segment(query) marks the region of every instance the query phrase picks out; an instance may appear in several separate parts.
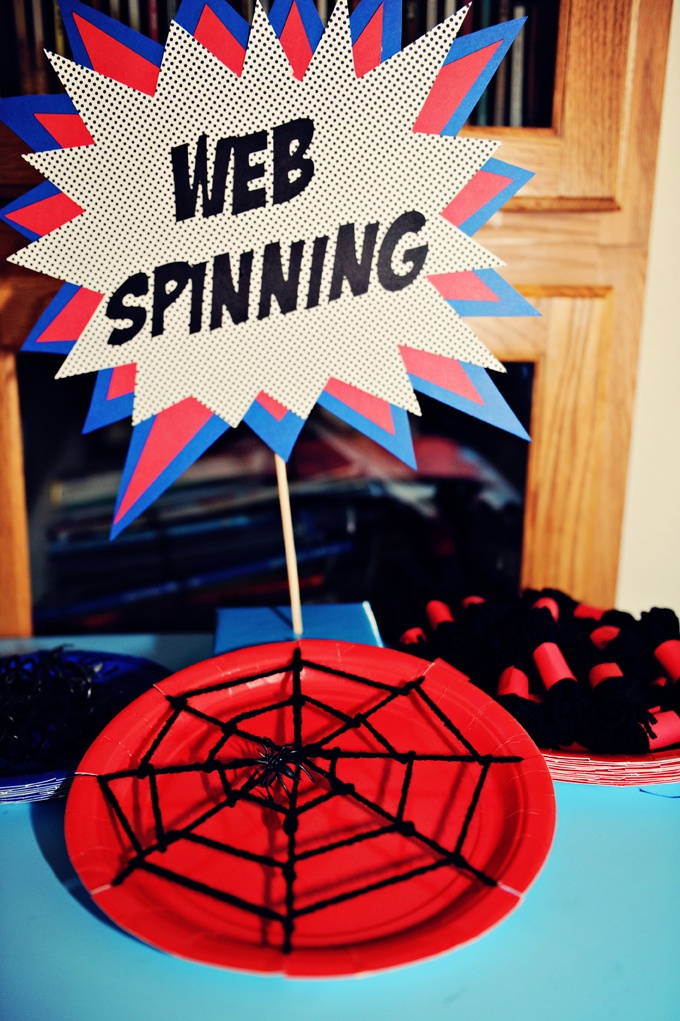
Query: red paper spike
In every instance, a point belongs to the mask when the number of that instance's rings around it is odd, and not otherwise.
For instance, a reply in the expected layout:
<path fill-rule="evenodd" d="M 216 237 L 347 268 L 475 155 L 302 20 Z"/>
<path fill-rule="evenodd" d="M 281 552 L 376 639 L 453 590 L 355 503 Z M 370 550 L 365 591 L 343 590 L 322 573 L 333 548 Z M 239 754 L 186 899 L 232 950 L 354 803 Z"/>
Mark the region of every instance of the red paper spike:
<path fill-rule="evenodd" d="M 89 56 L 94 70 L 116 81 L 150 95 L 154 94 L 160 69 L 156 65 L 74 12 L 73 17 Z"/>

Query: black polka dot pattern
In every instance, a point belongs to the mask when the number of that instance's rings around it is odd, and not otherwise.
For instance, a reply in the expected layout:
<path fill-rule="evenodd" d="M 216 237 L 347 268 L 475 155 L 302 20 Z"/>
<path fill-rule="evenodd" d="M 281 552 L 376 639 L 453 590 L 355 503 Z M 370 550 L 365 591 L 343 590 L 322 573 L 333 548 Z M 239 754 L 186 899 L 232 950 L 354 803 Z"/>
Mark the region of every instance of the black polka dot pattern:
<path fill-rule="evenodd" d="M 242 76 L 237 77 L 177 24 L 171 27 L 155 96 L 148 96 L 55 55 L 51 61 L 96 142 L 93 146 L 36 154 L 28 160 L 86 211 L 17 254 L 12 261 L 102 293 L 106 296 L 58 375 L 68 376 L 134 362 L 138 365 L 133 422 L 137 423 L 191 395 L 235 427 L 262 389 L 303 418 L 308 415 L 330 377 L 337 378 L 417 414 L 419 407 L 398 351 L 400 344 L 492 368 L 501 366 L 427 279 L 428 275 L 502 266 L 500 261 L 440 216 L 441 211 L 498 148 L 494 141 L 415 134 L 411 128 L 461 24 L 463 10 L 358 80 L 355 76 L 346 3 L 338 4 L 303 81 L 296 80 L 265 13 L 257 6 Z M 208 180 L 212 179 L 217 140 L 266 131 L 267 147 L 250 156 L 264 171 L 250 186 L 266 190 L 266 206 L 232 214 L 232 169 L 227 177 L 223 212 L 204 217 L 199 189 L 194 216 L 177 220 L 171 152 L 186 145 L 191 176 L 200 136 L 207 136 Z M 305 188 L 289 201 L 273 205 L 272 129 L 298 118 L 310 118 L 315 128 L 306 157 L 313 161 L 313 175 Z M 210 320 L 214 257 L 228 252 L 235 280 L 242 254 L 253 252 L 247 319 L 234 323 L 225 308 L 220 327 Z M 372 224 L 378 224 L 374 256 L 365 293 L 354 294 L 347 278 L 332 301 L 333 266 L 339 227 L 354 223 L 357 259 Z M 389 259 L 395 277 L 411 271 L 408 251 L 426 245 L 428 251 L 417 277 L 402 289 L 387 290 L 377 270 L 378 253 L 392 222 L 411 210 L 423 215 L 424 227 L 401 238 Z M 173 262 L 205 265 L 201 302 L 189 283 L 163 313 L 163 333 L 152 334 L 154 270 Z M 283 311 L 276 295 L 264 307 L 261 286 L 266 245 L 279 242 L 284 277 L 297 243 L 303 242 L 296 305 Z M 134 338 L 118 345 L 108 343 L 113 329 L 128 326 L 130 321 L 107 317 L 108 298 L 134 273 L 148 277 L 148 294 L 125 299 L 145 309 L 147 321 Z M 329 237 L 316 305 L 310 300 L 313 245 L 315 237 Z"/>

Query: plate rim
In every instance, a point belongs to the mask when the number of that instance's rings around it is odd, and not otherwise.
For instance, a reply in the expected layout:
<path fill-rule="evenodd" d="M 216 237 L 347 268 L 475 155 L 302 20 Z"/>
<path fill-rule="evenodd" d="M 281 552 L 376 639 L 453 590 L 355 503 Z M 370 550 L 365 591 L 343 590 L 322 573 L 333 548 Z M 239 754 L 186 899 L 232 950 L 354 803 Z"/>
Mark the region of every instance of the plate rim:
<path fill-rule="evenodd" d="M 533 811 L 524 813 L 527 829 L 515 838 L 520 841 L 522 856 L 514 852 L 512 884 L 501 881 L 473 904 L 473 911 L 462 912 L 463 927 L 471 930 L 453 939 L 449 938 L 461 922 L 456 917 L 441 921 L 445 908 L 413 932 L 408 929 L 372 940 L 324 948 L 295 948 L 286 956 L 276 947 L 269 956 L 261 947 L 243 943 L 239 954 L 234 948 L 213 960 L 195 956 L 153 938 L 115 916 L 115 899 L 108 890 L 96 889 L 88 891 L 101 908 L 119 927 L 146 943 L 183 958 L 255 974 L 279 974 L 303 978 L 341 977 L 402 966 L 445 953 L 476 939 L 500 923 L 517 907 L 545 864 L 553 842 L 556 816 L 554 787 L 544 757 L 520 725 L 499 704 L 469 682 L 459 671 L 440 660 L 431 663 L 399 651 L 337 641 L 303 638 L 294 642 L 280 642 L 228 652 L 188 667 L 159 682 L 124 709 L 102 732 L 81 760 L 68 797 L 65 822 L 67 850 L 80 877 L 78 832 L 83 799 L 87 802 L 86 785 L 99 791 L 92 779 L 99 768 L 97 760 L 108 743 L 108 752 L 120 743 L 121 717 L 136 715 L 143 721 L 145 708 L 140 702 L 221 682 L 230 677 L 247 676 L 254 668 L 260 673 L 290 661 L 294 648 L 299 648 L 304 660 L 317 661 L 358 673 L 357 665 L 365 669 L 365 660 L 380 661 L 380 670 L 392 663 L 399 668 L 398 678 L 404 681 L 429 673 L 443 687 L 441 698 L 460 709 L 462 701 L 473 725 L 506 729 L 509 741 L 523 749 L 521 762 L 515 767 L 526 797 L 532 802 Z M 470 914 L 474 921 L 483 916 L 482 925 L 470 925 Z M 114 900 L 113 912 L 107 902 Z"/>

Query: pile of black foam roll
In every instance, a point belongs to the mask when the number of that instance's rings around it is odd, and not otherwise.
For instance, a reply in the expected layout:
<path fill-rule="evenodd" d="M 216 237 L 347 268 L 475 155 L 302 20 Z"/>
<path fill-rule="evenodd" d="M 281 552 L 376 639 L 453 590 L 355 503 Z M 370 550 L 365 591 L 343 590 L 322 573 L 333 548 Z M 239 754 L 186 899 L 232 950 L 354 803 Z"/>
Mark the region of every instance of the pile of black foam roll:
<path fill-rule="evenodd" d="M 556 589 L 528 590 L 515 599 L 487 599 L 473 594 L 453 604 L 437 599 L 424 603 L 420 620 L 402 634 L 399 643 L 404 650 L 431 660 L 438 657 L 450 663 L 505 707 L 522 724 L 540 748 L 621 755 L 642 754 L 680 745 L 680 624 L 673 610 L 656 608 L 643 612 L 639 620 L 622 611 L 600 609 L 578 602 Z"/>

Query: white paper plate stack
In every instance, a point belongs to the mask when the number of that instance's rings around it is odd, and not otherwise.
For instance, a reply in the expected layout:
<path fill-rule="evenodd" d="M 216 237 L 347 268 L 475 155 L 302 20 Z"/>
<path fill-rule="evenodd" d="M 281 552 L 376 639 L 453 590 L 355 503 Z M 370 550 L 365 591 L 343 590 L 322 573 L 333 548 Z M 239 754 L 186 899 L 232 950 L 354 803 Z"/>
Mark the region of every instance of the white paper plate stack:
<path fill-rule="evenodd" d="M 26 802 L 41 801 L 56 797 L 62 797 L 67 794 L 74 775 L 73 771 L 52 770 L 52 771 L 13 776 L 0 776 L 0 803 Z"/>
<path fill-rule="evenodd" d="M 680 749 L 655 752 L 645 755 L 633 756 L 597 755 L 586 752 L 562 752 L 542 751 L 553 780 L 571 782 L 623 786 L 643 784 L 668 783 L 680 783 Z"/>

